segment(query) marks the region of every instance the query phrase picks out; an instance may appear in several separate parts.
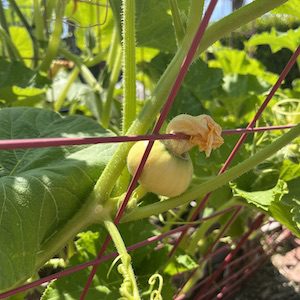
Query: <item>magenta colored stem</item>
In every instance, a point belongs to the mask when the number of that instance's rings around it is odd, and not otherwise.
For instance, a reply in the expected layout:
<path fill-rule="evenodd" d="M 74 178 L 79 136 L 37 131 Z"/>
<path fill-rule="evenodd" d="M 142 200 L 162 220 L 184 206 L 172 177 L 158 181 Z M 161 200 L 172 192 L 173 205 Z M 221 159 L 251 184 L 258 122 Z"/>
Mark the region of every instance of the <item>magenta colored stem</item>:
<path fill-rule="evenodd" d="M 215 271 L 213 273 L 210 277 L 210 279 L 203 289 L 204 293 L 208 290 L 210 286 L 212 286 L 214 281 L 226 267 L 240 249 L 247 240 L 250 235 L 256 230 L 259 228 L 262 223 L 264 218 L 264 214 L 260 214 L 254 221 L 251 225 L 249 229 L 242 237 L 236 246 L 236 248 L 231 251 L 225 258 L 223 262 L 219 268 Z M 195 299 L 198 300 L 202 299 L 202 297 L 200 298 L 196 297 Z M 200 296 L 201 289 L 200 292 L 196 296 Z"/>
<path fill-rule="evenodd" d="M 0 300 L 5 298 L 10 297 L 18 293 L 23 292 L 30 289 L 38 286 L 44 283 L 52 281 L 52 280 L 67 276 L 71 274 L 82 270 L 86 268 L 114 258 L 118 256 L 118 252 L 114 252 L 100 258 L 97 258 L 91 261 L 69 268 L 63 271 L 52 274 L 48 276 L 27 284 L 21 286 L 6 292 L 0 294 Z M 145 240 L 132 245 L 127 248 L 128 251 L 132 251 L 150 244 L 161 240 L 173 234 L 180 232 L 185 229 L 188 225 L 183 226 L 179 227 L 157 236 L 153 236 Z"/>
<path fill-rule="evenodd" d="M 224 130 L 222 131 L 222 135 L 226 135 L 244 133 L 252 133 L 264 131 L 279 130 L 289 129 L 295 126 L 294 124 L 289 124 L 287 125 L 269 126 L 258 127 L 254 128 L 244 128 L 230 129 Z"/>
<path fill-rule="evenodd" d="M 169 95 L 158 119 L 153 130 L 153 134 L 158 134 L 161 128 L 174 101 L 178 91 L 184 78 L 193 59 L 208 23 L 216 4 L 218 0 L 211 0 L 210 3 L 202 20 L 186 56 L 183 61 L 180 70 L 172 87 Z M 136 186 L 150 152 L 155 141 L 149 141 L 142 158 L 140 163 L 132 179 L 129 186 L 124 199 L 118 211 L 114 220 L 114 224 L 118 225 L 133 192 Z M 80 300 L 84 300 L 99 265 L 94 265 L 91 272 L 80 298 Z M 100 257 L 105 251 L 108 245 L 108 243 L 102 246 L 99 253 Z"/>
<path fill-rule="evenodd" d="M 204 256 L 198 263 L 199 267 L 213 252 L 213 250 L 215 246 L 219 240 L 227 230 L 230 225 L 234 222 L 242 208 L 241 206 L 234 206 L 221 211 L 214 215 L 214 217 L 224 214 L 235 209 L 234 213 L 233 214 L 229 220 L 228 220 L 223 228 L 215 240 L 206 252 Z M 185 285 L 185 283 L 189 281 L 194 275 L 197 271 L 198 267 L 191 272 L 185 281 L 185 282 L 178 290 L 175 296 L 176 298 L 176 295 L 180 294 L 180 293 Z M 209 217 L 212 218 L 212 216 Z"/>
<path fill-rule="evenodd" d="M 230 276 L 224 281 L 220 283 L 220 285 L 224 285 L 228 282 L 233 281 L 233 283 L 228 285 L 226 285 L 222 288 L 220 293 L 218 293 L 217 298 L 218 299 L 223 299 L 223 295 L 234 290 L 244 282 L 247 277 L 261 266 L 262 266 L 264 261 L 269 257 L 265 255 L 263 255 L 256 261 L 251 261 L 246 265 L 242 268 Z M 214 290 L 210 292 L 210 294 L 216 291 Z M 207 298 L 201 297 L 201 299 L 205 299 Z"/>
<path fill-rule="evenodd" d="M 0 149 L 3 150 L 24 149 L 31 148 L 56 147 L 61 146 L 76 145 L 91 144 L 110 143 L 133 142 L 146 140 L 151 141 L 159 140 L 180 139 L 188 139 L 189 136 L 179 133 L 174 134 L 156 134 L 148 135 L 126 136 L 98 137 L 86 137 L 64 138 L 59 137 L 51 138 L 42 138 L 22 139 L 18 139 L 0 140 Z M 283 125 L 281 126 L 274 126 L 254 128 L 243 128 L 223 130 L 222 135 L 240 134 L 244 132 L 252 133 L 260 131 L 281 130 L 288 129 L 293 127 L 296 125 Z"/>
<path fill-rule="evenodd" d="M 283 70 L 280 75 L 278 79 L 272 88 L 264 101 L 252 120 L 248 125 L 246 129 L 253 130 L 255 124 L 279 87 L 292 67 L 295 63 L 300 53 L 300 45 L 291 57 Z M 238 151 L 245 140 L 247 136 L 247 132 L 244 132 L 239 139 L 229 156 L 220 170 L 218 174 L 224 173 L 229 166 Z M 209 199 L 211 193 L 207 193 L 201 201 L 188 221 L 192 222 L 197 219 L 199 214 L 204 208 L 206 204 Z M 169 254 L 170 258 L 175 252 L 183 238 L 186 234 L 188 229 L 182 232 Z"/>
<path fill-rule="evenodd" d="M 181 134 L 153 134 L 151 135 L 125 136 L 98 137 L 86 137 L 64 138 L 57 137 L 55 138 L 47 138 L 25 139 L 0 140 L 0 149 L 4 149 L 6 150 L 10 149 L 27 148 L 33 148 L 52 147 L 72 145 L 92 144 L 107 143 L 111 143 L 132 142 L 146 140 L 153 141 L 157 140 L 180 139 L 188 139 L 188 136 Z"/>

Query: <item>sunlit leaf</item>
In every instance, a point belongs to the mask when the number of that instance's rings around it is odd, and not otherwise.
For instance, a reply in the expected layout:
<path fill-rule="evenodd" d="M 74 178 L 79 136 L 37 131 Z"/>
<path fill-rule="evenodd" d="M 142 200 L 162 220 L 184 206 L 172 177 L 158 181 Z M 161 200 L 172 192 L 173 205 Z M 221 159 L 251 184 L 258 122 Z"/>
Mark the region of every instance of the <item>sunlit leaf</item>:
<path fill-rule="evenodd" d="M 0 150 L 1 169 L 0 178 L 0 242 L 1 246 L 0 257 L 0 291 L 7 289 L 28 278 L 35 272 L 37 255 L 44 242 L 52 235 L 64 228 L 64 224 L 77 212 L 93 187 L 97 179 L 114 151 L 114 147 L 110 145 L 97 145 L 93 146 L 52 147 L 32 149 Z M 7 139 L 49 137 L 59 137 L 107 135 L 109 134 L 95 122 L 89 119 L 78 116 L 63 118 L 58 114 L 45 110 L 21 107 L 23 108 L 0 109 L 0 139 Z"/>

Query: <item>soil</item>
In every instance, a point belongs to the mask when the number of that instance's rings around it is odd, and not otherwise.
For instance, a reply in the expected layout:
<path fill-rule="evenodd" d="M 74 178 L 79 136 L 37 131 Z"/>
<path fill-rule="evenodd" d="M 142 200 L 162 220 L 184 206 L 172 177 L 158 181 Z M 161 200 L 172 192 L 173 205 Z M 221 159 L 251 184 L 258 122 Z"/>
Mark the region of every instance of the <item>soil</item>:
<path fill-rule="evenodd" d="M 270 260 L 255 272 L 252 277 L 250 277 L 247 283 L 243 285 L 238 293 L 231 300 L 300 300 L 300 239 L 293 239 L 293 247 L 287 250 L 282 253 L 278 253 L 272 256 Z"/>

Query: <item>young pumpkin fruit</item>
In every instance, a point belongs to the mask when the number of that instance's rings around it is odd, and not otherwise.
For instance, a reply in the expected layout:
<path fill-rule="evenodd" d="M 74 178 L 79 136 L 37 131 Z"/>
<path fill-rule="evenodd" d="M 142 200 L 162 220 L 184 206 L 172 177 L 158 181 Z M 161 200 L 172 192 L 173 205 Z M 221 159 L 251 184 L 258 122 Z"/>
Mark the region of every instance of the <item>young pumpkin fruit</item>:
<path fill-rule="evenodd" d="M 163 196 L 172 197 L 180 195 L 187 189 L 191 182 L 193 173 L 193 166 L 190 158 L 188 152 L 193 146 L 198 146 L 200 151 L 205 151 L 207 158 L 212 150 L 220 147 L 223 143 L 223 138 L 221 137 L 222 129 L 211 117 L 206 115 L 192 116 L 183 114 L 178 116 L 171 120 L 167 127 L 167 133 L 182 133 L 187 135 L 191 138 L 184 140 L 155 141 L 152 148 L 139 180 L 142 187 L 146 190 Z M 138 141 L 131 149 L 127 158 L 127 168 L 133 176 L 140 163 L 149 141 Z"/>
<path fill-rule="evenodd" d="M 187 189 L 191 181 L 193 173 L 193 166 L 188 153 L 179 156 L 170 151 L 162 141 L 155 141 L 145 165 L 139 181 L 142 186 L 148 191 L 162 196 L 173 197 L 181 194 Z M 131 149 L 127 158 L 127 165 L 129 172 L 133 175 L 138 167 L 148 144 L 148 141 L 138 141 Z"/>

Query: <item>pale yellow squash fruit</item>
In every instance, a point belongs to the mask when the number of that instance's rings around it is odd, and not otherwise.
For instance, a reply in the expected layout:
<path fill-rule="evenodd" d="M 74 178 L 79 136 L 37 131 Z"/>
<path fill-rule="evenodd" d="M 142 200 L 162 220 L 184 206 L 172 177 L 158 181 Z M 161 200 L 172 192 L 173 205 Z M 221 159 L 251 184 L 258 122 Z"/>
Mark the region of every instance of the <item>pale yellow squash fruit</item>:
<path fill-rule="evenodd" d="M 147 160 L 139 180 L 140 184 L 148 191 L 164 196 L 171 197 L 177 196 L 183 193 L 189 187 L 193 174 L 193 165 L 187 152 L 182 155 L 177 155 L 168 150 L 163 142 L 159 141 L 155 141 L 153 147 Z M 138 141 L 131 149 L 127 158 L 127 164 L 129 172 L 133 175 L 138 167 L 149 141 Z"/>

